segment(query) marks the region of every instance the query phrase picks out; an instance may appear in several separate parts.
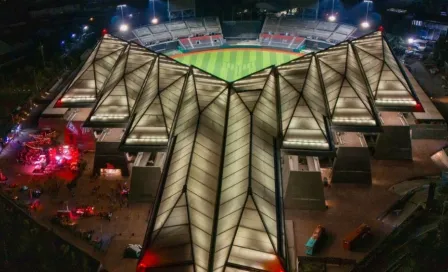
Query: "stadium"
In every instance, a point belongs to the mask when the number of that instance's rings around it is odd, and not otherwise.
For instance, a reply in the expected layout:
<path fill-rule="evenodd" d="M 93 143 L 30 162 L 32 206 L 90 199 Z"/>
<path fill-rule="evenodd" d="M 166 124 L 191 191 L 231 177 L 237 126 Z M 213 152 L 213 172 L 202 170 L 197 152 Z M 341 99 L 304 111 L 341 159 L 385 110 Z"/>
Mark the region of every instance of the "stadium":
<path fill-rule="evenodd" d="M 193 65 L 227 81 L 234 81 L 244 76 L 272 65 L 279 65 L 310 52 L 321 50 L 340 42 L 365 34 L 354 26 L 329 22 L 310 20 L 303 20 L 299 21 L 273 17 L 267 17 L 262 26 L 257 22 L 233 22 L 233 24 L 221 26 L 217 17 L 199 18 L 176 22 L 138 27 L 127 33 L 119 32 L 115 35 L 126 40 L 135 42 L 156 52 L 161 52 L 187 65 Z"/>
<path fill-rule="evenodd" d="M 299 209 L 325 210 L 322 176 L 326 176 L 334 183 L 371 184 L 370 156 L 403 160 L 413 159 L 409 128 L 400 121 L 404 118 L 424 120 L 430 105 L 425 104 L 428 99 L 408 71 L 403 68 L 391 50 L 382 31 L 363 33 L 354 26 L 313 20 L 268 17 L 259 28 L 245 24 L 231 26 L 239 33 L 226 35 L 218 18 L 198 18 L 145 26 L 103 37 L 62 93 L 53 102 L 41 117 L 40 126 L 59 124 L 65 129 L 69 143 L 95 150 L 94 171 L 99 172 L 112 163 L 122 175 L 131 175 L 130 201 L 154 203 L 137 271 L 289 271 L 295 264 L 294 252 L 288 248 L 284 220 L 284 206 Z M 135 154 L 136 160 L 129 161 L 130 154 Z"/>

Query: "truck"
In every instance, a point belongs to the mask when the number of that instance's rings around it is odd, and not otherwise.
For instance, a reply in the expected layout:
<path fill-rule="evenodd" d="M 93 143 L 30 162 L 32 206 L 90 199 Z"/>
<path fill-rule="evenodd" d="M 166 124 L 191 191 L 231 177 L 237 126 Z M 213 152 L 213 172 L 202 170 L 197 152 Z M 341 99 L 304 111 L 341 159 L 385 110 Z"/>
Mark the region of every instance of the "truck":
<path fill-rule="evenodd" d="M 371 229 L 367 224 L 363 223 L 345 237 L 343 241 L 343 248 L 346 250 L 351 250 L 355 247 L 355 243 L 362 240 L 368 235 L 371 233 Z"/>
<path fill-rule="evenodd" d="M 323 236 L 325 235 L 325 229 L 323 226 L 319 225 L 315 228 L 315 229 L 312 235 L 309 239 L 305 245 L 305 253 L 310 256 L 313 255 L 321 244 L 323 240 Z"/>

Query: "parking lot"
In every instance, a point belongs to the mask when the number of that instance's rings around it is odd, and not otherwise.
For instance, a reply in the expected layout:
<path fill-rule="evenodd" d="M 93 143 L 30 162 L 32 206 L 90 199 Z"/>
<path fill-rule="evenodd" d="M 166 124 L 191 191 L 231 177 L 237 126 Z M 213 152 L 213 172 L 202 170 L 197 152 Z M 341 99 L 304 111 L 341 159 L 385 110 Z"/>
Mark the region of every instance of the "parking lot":
<path fill-rule="evenodd" d="M 305 244 L 318 224 L 323 225 L 329 234 L 320 251 L 314 255 L 318 257 L 334 257 L 348 259 L 360 260 L 378 243 L 392 231 L 393 227 L 389 224 L 383 223 L 376 219 L 401 196 L 388 189 L 401 181 L 416 177 L 439 175 L 440 171 L 431 161 L 430 156 L 445 145 L 447 141 L 433 140 L 413 140 L 413 161 L 390 161 L 372 160 L 372 186 L 366 186 L 350 184 L 335 184 L 325 189 L 325 196 L 329 209 L 324 211 L 285 210 L 286 220 L 293 220 L 296 250 L 298 256 L 305 256 Z M 371 226 L 373 235 L 371 240 L 354 251 L 343 250 L 342 244 L 344 237 L 358 227 L 362 222 Z M 338 267 L 339 271 L 350 271 L 342 268 Z"/>
<path fill-rule="evenodd" d="M 30 210 L 31 214 L 38 222 L 51 228 L 59 235 L 70 242 L 101 261 L 104 267 L 109 271 L 135 271 L 137 259 L 123 259 L 123 252 L 128 244 L 142 244 L 144 237 L 150 208 L 150 204 L 127 204 L 126 197 L 118 193 L 118 188 L 129 187 L 129 180 L 120 176 L 101 176 L 97 178 L 91 178 L 94 153 L 83 153 L 82 158 L 87 164 L 86 168 L 78 179 L 74 188 L 70 190 L 67 184 L 73 177 L 73 173 L 68 170 L 61 170 L 51 175 L 55 178 L 50 178 L 46 175 L 33 175 L 32 170 L 34 166 L 18 164 L 15 158 L 20 144 L 14 141 L 0 154 L 0 167 L 9 179 L 2 186 L 3 191 L 12 198 L 16 198 L 19 203 L 24 206 L 32 200 L 38 199 L 40 205 Z M 107 217 L 93 216 L 86 217 L 74 216 L 72 220 L 75 227 L 63 226 L 51 222 L 59 210 L 67 209 L 71 210 L 84 206 L 90 206 L 94 207 L 95 214 L 100 212 L 111 213 L 110 221 Z M 27 138 L 29 131 L 25 131 L 17 138 L 22 144 Z M 38 198 L 31 193 L 36 189 L 42 190 L 42 195 Z M 85 232 L 93 233 L 89 239 L 80 235 Z M 28 190 L 22 190 L 25 185 Z M 59 189 L 55 189 L 57 182 Z"/>

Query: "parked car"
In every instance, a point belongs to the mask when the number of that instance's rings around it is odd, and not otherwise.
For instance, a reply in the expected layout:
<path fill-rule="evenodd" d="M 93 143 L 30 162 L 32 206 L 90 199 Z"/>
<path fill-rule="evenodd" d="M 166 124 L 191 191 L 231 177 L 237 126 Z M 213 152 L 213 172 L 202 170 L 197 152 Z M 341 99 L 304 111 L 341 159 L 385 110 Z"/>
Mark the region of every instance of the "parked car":
<path fill-rule="evenodd" d="M 326 234 L 324 226 L 318 225 L 315 229 L 312 235 L 309 239 L 305 245 L 305 253 L 310 256 L 314 254 L 322 244 L 323 239 L 324 241 L 324 237 Z"/>
<path fill-rule="evenodd" d="M 429 69 L 430 74 L 434 75 L 438 73 L 440 71 L 437 67 L 433 67 Z"/>
<path fill-rule="evenodd" d="M 345 237 L 343 241 L 343 248 L 347 250 L 353 250 L 356 246 L 357 243 L 362 240 L 367 236 L 371 234 L 371 229 L 367 224 L 363 223 Z"/>

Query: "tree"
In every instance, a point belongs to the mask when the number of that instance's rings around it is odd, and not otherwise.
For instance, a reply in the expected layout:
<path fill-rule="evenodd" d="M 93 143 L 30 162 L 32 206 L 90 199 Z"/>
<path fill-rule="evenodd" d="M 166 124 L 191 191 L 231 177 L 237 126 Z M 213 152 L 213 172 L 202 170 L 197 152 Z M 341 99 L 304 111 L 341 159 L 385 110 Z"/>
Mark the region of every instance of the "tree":
<path fill-rule="evenodd" d="M 386 37 L 390 46 L 392 50 L 396 55 L 400 55 L 404 53 L 403 46 L 405 43 L 402 37 L 400 36 L 390 34 L 386 34 Z"/>

